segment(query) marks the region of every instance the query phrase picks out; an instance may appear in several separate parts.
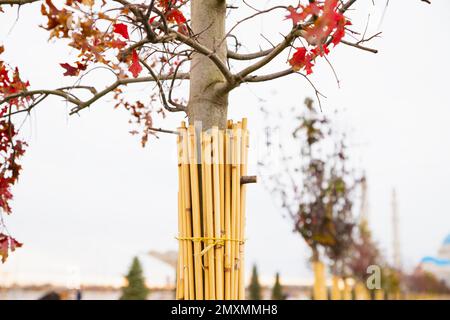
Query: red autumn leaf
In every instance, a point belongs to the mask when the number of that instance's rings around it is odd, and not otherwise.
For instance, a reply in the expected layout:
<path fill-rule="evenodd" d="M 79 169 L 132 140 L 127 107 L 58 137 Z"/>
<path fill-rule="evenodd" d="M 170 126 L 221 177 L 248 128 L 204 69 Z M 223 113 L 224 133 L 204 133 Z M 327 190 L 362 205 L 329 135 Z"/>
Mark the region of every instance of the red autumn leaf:
<path fill-rule="evenodd" d="M 23 246 L 23 244 L 19 242 L 14 238 L 10 237 L 10 249 L 13 253 L 17 247 L 18 248 L 19 248 Z"/>
<path fill-rule="evenodd" d="M 123 38 L 128 39 L 129 39 L 128 29 L 127 25 L 123 24 L 124 23 L 120 23 L 118 24 L 114 24 L 113 27 L 114 28 L 113 32 L 116 33 L 120 34 Z"/>
<path fill-rule="evenodd" d="M 297 12 L 297 9 L 291 6 L 290 5 L 287 9 L 289 12 L 289 16 L 288 14 L 285 18 L 285 20 L 290 19 L 292 19 L 294 25 L 296 25 L 303 20 L 303 16 L 302 14 Z"/>
<path fill-rule="evenodd" d="M 132 73 L 133 77 L 138 77 L 138 76 L 142 70 L 142 66 L 141 66 L 139 61 L 139 57 L 136 51 L 134 50 L 133 49 L 132 56 L 132 63 L 129 68 L 128 70 Z"/>
<path fill-rule="evenodd" d="M 177 23 L 178 25 L 182 24 L 186 22 L 186 19 L 182 13 L 182 12 L 177 9 L 173 9 L 167 12 L 167 19 L 168 21 Z"/>
<path fill-rule="evenodd" d="M 106 43 L 109 47 L 114 48 L 121 49 L 125 47 L 126 46 L 126 42 L 125 42 L 121 40 L 116 39 Z"/>
<path fill-rule="evenodd" d="M 340 43 L 342 39 L 345 35 L 345 26 L 350 25 L 351 25 L 351 22 L 346 20 L 344 17 L 341 17 L 340 22 L 339 20 L 338 26 L 332 38 L 332 42 L 335 46 Z"/>
<path fill-rule="evenodd" d="M 320 14 L 321 8 L 320 6 L 313 2 L 312 2 L 307 6 L 305 7 L 301 5 L 299 7 L 295 8 L 291 6 L 290 6 L 286 9 L 289 11 L 289 15 L 286 16 L 285 19 L 292 19 L 294 25 L 296 25 L 301 22 L 306 20 L 308 17 L 313 15 L 317 16 Z M 300 13 L 298 10 L 301 9 Z"/>
<path fill-rule="evenodd" d="M 74 67 L 67 63 L 61 63 L 60 66 L 67 70 L 66 71 L 63 75 L 66 76 L 77 76 L 79 73 L 79 69 L 76 67 Z"/>
<path fill-rule="evenodd" d="M 302 47 L 298 48 L 297 49 L 297 50 L 289 61 L 289 62 L 292 67 L 294 71 L 298 71 L 304 68 L 307 74 L 308 75 L 312 73 L 312 67 L 314 66 L 313 61 L 315 59 L 317 51 L 314 51 L 308 52 L 306 48 Z"/>
<path fill-rule="evenodd" d="M 0 234 L 0 255 L 2 258 L 2 262 L 3 264 L 6 260 L 8 256 L 9 252 L 9 244 L 8 237 L 5 235 L 1 233 Z"/>
<path fill-rule="evenodd" d="M 306 48 L 302 47 L 298 48 L 297 49 L 293 56 L 289 61 L 290 65 L 292 66 L 293 70 L 298 71 L 303 67 L 304 67 L 306 58 L 307 56 L 307 52 Z"/>
<path fill-rule="evenodd" d="M 312 68 L 315 65 L 312 63 L 313 59 L 312 57 L 308 57 L 308 58 L 305 62 L 305 67 L 304 65 L 307 76 L 308 75 L 309 75 L 313 73 Z"/>
<path fill-rule="evenodd" d="M 321 57 L 325 56 L 325 55 L 329 54 L 330 51 L 327 45 L 321 45 L 311 50 L 312 53 L 314 57 L 320 56 Z"/>
<path fill-rule="evenodd" d="M 13 252 L 17 248 L 21 247 L 22 243 L 19 242 L 15 239 L 3 233 L 0 233 L 0 254 L 1 258 L 3 264 L 7 259 L 10 251 Z"/>
<path fill-rule="evenodd" d="M 87 66 L 86 64 L 83 64 L 79 62 L 76 62 L 76 67 L 74 67 L 67 63 L 61 63 L 60 66 L 67 70 L 66 71 L 63 75 L 66 76 L 76 76 L 78 75 L 80 71 L 82 71 L 86 70 Z"/>

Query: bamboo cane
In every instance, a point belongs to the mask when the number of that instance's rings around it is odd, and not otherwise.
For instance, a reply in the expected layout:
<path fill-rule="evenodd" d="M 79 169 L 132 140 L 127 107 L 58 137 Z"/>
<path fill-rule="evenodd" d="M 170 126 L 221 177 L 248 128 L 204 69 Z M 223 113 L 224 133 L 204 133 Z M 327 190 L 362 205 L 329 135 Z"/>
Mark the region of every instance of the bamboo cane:
<path fill-rule="evenodd" d="M 182 159 L 181 131 L 181 127 L 179 130 L 179 134 L 177 137 L 178 159 L 178 176 L 179 180 L 178 201 L 178 237 L 181 239 L 184 237 L 183 222 L 183 214 L 184 212 L 182 196 L 183 191 L 182 178 L 182 171 L 181 167 Z M 183 270 L 184 266 L 184 245 L 183 241 L 179 239 L 178 243 L 179 247 L 178 252 L 177 266 L 176 279 L 176 299 L 179 300 L 184 298 L 184 274 Z"/>
<path fill-rule="evenodd" d="M 221 197 L 219 159 L 220 158 L 219 151 L 219 133 L 217 127 L 213 127 L 211 132 L 212 154 L 212 165 L 213 199 L 214 232 L 214 236 L 216 239 L 220 239 L 222 235 L 221 234 L 222 227 L 221 226 Z M 215 269 L 216 273 L 215 277 L 216 283 L 216 300 L 224 300 L 224 290 L 223 283 L 224 279 L 223 260 L 223 246 L 222 242 L 216 240 L 215 253 Z"/>
<path fill-rule="evenodd" d="M 220 219 L 221 233 L 221 237 L 225 237 L 225 180 L 224 182 L 225 176 L 225 170 L 224 159 L 225 155 L 224 142 L 224 133 L 223 129 L 218 131 L 219 155 L 219 170 L 220 192 Z"/>
<path fill-rule="evenodd" d="M 221 129 L 218 132 L 218 148 L 219 164 L 218 162 L 219 168 L 219 177 L 220 199 L 220 237 L 223 238 L 225 237 L 225 184 L 224 177 L 225 179 L 224 172 L 225 168 L 224 167 L 224 152 L 225 154 L 224 145 L 224 133 Z M 225 269 L 224 271 L 225 265 L 225 243 L 223 240 L 221 243 L 222 267 L 222 272 L 221 276 L 222 280 L 222 300 L 225 299 Z"/>
<path fill-rule="evenodd" d="M 184 237 L 187 238 L 192 237 L 192 218 L 191 195 L 190 179 L 189 160 L 188 148 L 189 142 L 187 129 L 184 122 L 182 122 L 181 138 L 182 162 L 182 181 L 183 191 L 182 196 L 184 211 L 183 219 Z M 195 293 L 194 263 L 193 258 L 193 254 L 192 241 L 184 240 L 184 247 L 185 253 L 184 257 L 185 261 L 185 299 L 193 300 L 196 298 Z"/>
<path fill-rule="evenodd" d="M 179 244 L 177 264 L 176 279 L 176 299 L 179 300 L 184 298 L 184 280 L 183 269 L 184 265 L 183 264 L 184 260 L 183 256 L 184 250 L 182 240 L 177 243 Z M 181 195 L 182 191 L 180 190 L 178 193 L 178 226 L 179 230 L 178 234 L 179 238 L 183 238 L 182 216 L 183 212 Z M 180 186 L 181 189 L 181 183 Z"/>
<path fill-rule="evenodd" d="M 186 135 L 185 125 L 182 121 L 182 125 L 179 129 L 179 134 L 177 138 L 178 146 L 178 158 L 179 188 L 179 227 L 181 230 L 178 238 L 183 239 L 187 237 L 186 226 L 186 215 L 191 213 L 186 210 L 185 191 L 183 167 L 185 161 L 184 157 L 185 151 L 183 145 Z M 179 261 L 181 269 L 180 272 L 180 280 L 182 283 L 183 293 L 178 295 L 178 300 L 183 298 L 186 300 L 192 299 L 195 297 L 190 297 L 189 292 L 189 265 L 188 241 L 184 240 L 179 240 L 180 247 L 179 252 Z M 192 248 L 190 253 L 192 254 Z"/>
<path fill-rule="evenodd" d="M 236 151 L 237 141 L 237 131 L 234 124 L 232 126 L 232 130 L 230 133 L 230 142 L 231 164 L 231 223 L 230 227 L 231 233 L 231 238 L 236 239 L 237 235 L 236 233 L 237 219 L 237 209 L 238 205 L 237 201 L 237 195 L 238 175 L 236 161 L 237 163 L 237 155 Z M 236 246 L 234 240 L 231 244 L 231 283 L 230 287 L 231 295 L 230 299 L 236 299 L 236 270 L 235 266 L 236 254 Z"/>
<path fill-rule="evenodd" d="M 184 300 L 191 300 L 195 299 L 194 284 L 193 272 L 192 249 L 191 242 L 188 240 L 181 240 L 182 248 L 183 251 L 182 260 L 183 292 Z M 187 229 L 186 215 L 187 215 L 185 202 L 184 195 L 184 187 L 180 192 L 180 197 L 182 214 L 181 215 L 182 221 L 181 228 L 182 226 L 181 238 L 186 239 L 188 234 Z M 184 185 L 183 178 L 183 172 L 181 172 L 181 177 L 180 181 L 183 188 Z"/>
<path fill-rule="evenodd" d="M 246 196 L 246 185 L 240 185 L 241 190 L 240 199 L 240 223 L 239 238 L 241 241 L 239 244 L 239 257 L 240 261 L 239 278 L 239 290 L 238 299 L 243 300 L 245 299 L 245 268 L 244 257 L 245 225 L 245 218 Z M 242 121 L 241 154 L 241 176 L 245 176 L 247 173 L 248 140 L 247 119 L 243 117 Z"/>
<path fill-rule="evenodd" d="M 188 147 L 191 184 L 193 223 L 193 232 L 195 238 L 202 238 L 201 230 L 200 207 L 197 162 L 197 144 L 194 126 L 189 126 L 189 142 Z M 195 290 L 196 300 L 203 300 L 203 284 L 201 252 L 201 242 L 195 240 L 194 245 L 194 257 L 195 279 Z"/>
<path fill-rule="evenodd" d="M 225 237 L 230 240 L 231 236 L 231 172 L 231 146 L 230 135 L 227 128 L 225 132 L 224 139 L 225 155 L 224 159 L 225 171 Z M 232 244 L 228 239 L 225 243 L 225 299 L 230 301 L 231 297 L 231 287 L 232 262 L 231 254 L 232 248 Z"/>
<path fill-rule="evenodd" d="M 241 186 L 240 181 L 241 175 L 240 171 L 241 157 L 241 123 L 239 122 L 234 126 L 235 138 L 235 158 L 236 162 L 233 164 L 236 168 L 235 173 L 235 179 L 236 197 L 235 202 L 236 210 L 235 217 L 236 221 L 234 227 L 234 239 L 239 239 L 241 226 L 241 218 L 240 211 L 241 207 L 240 198 Z M 235 282 L 234 295 L 235 299 L 239 299 L 239 276 L 241 264 L 240 261 L 240 245 L 239 241 L 235 241 L 235 260 L 234 264 L 235 268 Z"/>
<path fill-rule="evenodd" d="M 203 233 L 204 237 L 207 237 L 208 232 L 207 231 L 207 216 L 206 211 L 207 213 L 206 192 L 207 194 L 206 187 L 206 182 L 205 178 L 206 176 L 205 143 L 206 143 L 203 132 L 200 136 L 201 138 L 201 165 L 200 163 L 201 169 L 201 183 L 202 189 L 201 193 L 202 205 L 202 212 L 201 216 L 202 221 Z M 209 273 L 210 271 L 208 255 L 202 255 L 203 262 L 204 278 L 205 283 L 204 284 L 204 300 L 210 300 L 210 294 Z M 203 248 L 205 248 L 207 244 L 206 242 L 203 242 Z"/>
<path fill-rule="evenodd" d="M 207 242 L 208 246 L 205 250 L 208 257 L 209 267 L 209 293 L 210 299 L 215 300 L 216 298 L 216 292 L 215 285 L 216 287 L 215 270 L 215 241 L 210 238 L 214 238 L 214 226 L 213 203 L 212 176 L 211 153 L 211 135 L 206 132 L 205 131 L 203 136 L 205 140 L 205 171 L 206 193 L 206 201 L 207 211 L 206 209 L 207 232 L 206 237 L 210 239 Z"/>

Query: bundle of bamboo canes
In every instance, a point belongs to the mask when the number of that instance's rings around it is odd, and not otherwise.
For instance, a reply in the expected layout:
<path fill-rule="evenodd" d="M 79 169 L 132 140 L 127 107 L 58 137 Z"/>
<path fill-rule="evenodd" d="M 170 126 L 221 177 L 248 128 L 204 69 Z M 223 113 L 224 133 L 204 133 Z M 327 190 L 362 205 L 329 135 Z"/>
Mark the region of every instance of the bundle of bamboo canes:
<path fill-rule="evenodd" d="M 247 169 L 248 141 L 247 120 L 243 118 L 242 122 L 235 123 L 228 121 L 227 129 L 221 131 L 216 126 L 205 132 L 191 125 L 187 128 L 184 121 L 178 131 L 178 165 L 179 181 L 178 204 L 178 231 L 179 248 L 177 274 L 176 299 L 199 300 L 207 299 L 228 300 L 245 299 L 245 291 L 244 258 L 246 189 L 245 182 L 256 182 L 246 177 Z"/>

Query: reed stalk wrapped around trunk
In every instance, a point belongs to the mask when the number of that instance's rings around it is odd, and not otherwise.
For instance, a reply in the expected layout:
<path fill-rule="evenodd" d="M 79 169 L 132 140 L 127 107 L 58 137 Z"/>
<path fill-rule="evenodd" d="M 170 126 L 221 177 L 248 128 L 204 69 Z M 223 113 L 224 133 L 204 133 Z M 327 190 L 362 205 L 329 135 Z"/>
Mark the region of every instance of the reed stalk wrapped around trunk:
<path fill-rule="evenodd" d="M 223 130 L 213 127 L 203 133 L 192 125 L 188 127 L 183 123 L 178 131 L 178 163 L 179 183 L 178 202 L 179 252 L 178 257 L 176 299 L 206 299 L 229 300 L 245 299 L 245 283 L 244 260 L 246 190 L 245 183 L 256 182 L 255 178 L 245 176 L 247 171 L 248 141 L 247 120 L 243 118 L 242 122 L 235 123 L 228 121 L 227 129 Z"/>

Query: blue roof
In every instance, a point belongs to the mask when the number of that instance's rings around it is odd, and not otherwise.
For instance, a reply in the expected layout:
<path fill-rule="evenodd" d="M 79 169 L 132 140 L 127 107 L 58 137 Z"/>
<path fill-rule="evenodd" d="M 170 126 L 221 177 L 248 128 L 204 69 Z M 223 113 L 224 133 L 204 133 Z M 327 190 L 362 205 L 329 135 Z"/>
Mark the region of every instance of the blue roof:
<path fill-rule="evenodd" d="M 450 244 L 450 234 L 448 234 L 444 241 L 444 245 Z"/>
<path fill-rule="evenodd" d="M 443 259 L 427 256 L 429 257 L 425 257 L 420 261 L 423 263 L 430 263 L 435 265 L 444 267 L 445 266 L 450 266 L 450 259 Z"/>

